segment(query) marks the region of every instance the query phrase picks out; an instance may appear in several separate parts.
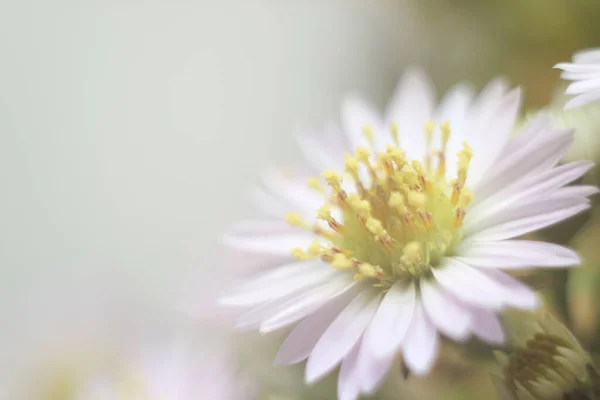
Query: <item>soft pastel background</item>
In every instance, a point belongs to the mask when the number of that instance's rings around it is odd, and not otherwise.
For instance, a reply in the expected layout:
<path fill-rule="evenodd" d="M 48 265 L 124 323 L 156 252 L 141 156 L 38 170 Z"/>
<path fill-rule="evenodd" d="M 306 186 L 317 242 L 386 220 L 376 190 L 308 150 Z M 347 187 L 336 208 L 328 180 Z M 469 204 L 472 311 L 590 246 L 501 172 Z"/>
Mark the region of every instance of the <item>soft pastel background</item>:
<path fill-rule="evenodd" d="M 423 65 L 442 91 L 458 80 L 470 80 L 480 87 L 493 76 L 503 75 L 526 89 L 526 105 L 533 109 L 548 104 L 557 88 L 559 72 L 550 68 L 578 49 L 600 45 L 600 5 L 594 0 L 518 0 L 498 1 L 454 0 L 330 0 L 67 1 L 0 1 L 0 284 L 0 398 L 15 399 L 17 389 L 50 386 L 83 365 L 110 363 L 119 350 L 166 337 L 172 328 L 186 324 L 180 309 L 201 309 L 229 272 L 217 237 L 227 224 L 251 211 L 243 196 L 260 169 L 268 164 L 294 162 L 298 157 L 292 135 L 298 127 L 336 117 L 338 103 L 346 93 L 357 90 L 382 105 L 406 65 Z M 597 211 L 582 231 L 578 229 L 591 215 L 543 233 L 556 242 L 570 242 L 585 255 L 586 265 L 577 271 L 539 278 L 556 309 L 586 344 L 596 351 L 599 277 L 595 244 L 600 236 L 600 218 Z M 433 379 L 388 383 L 386 390 L 413 398 L 479 398 L 492 392 L 484 370 L 472 359 L 488 362 L 476 343 L 469 350 L 448 348 Z M 258 338 L 252 337 L 250 346 L 240 345 L 245 365 L 257 363 L 268 370 L 273 350 Z M 598 125 L 587 123 L 572 156 L 595 158 L 593 133 L 600 135 Z M 199 344 L 214 339 L 210 328 L 219 317 L 213 315 L 190 328 Z M 69 389 L 41 389 L 49 400 L 69 400 Z M 293 374 L 279 386 L 306 391 Z M 333 398 L 326 383 L 318 387 L 322 398 Z M 592 106 L 583 115 L 598 115 L 599 109 Z"/>

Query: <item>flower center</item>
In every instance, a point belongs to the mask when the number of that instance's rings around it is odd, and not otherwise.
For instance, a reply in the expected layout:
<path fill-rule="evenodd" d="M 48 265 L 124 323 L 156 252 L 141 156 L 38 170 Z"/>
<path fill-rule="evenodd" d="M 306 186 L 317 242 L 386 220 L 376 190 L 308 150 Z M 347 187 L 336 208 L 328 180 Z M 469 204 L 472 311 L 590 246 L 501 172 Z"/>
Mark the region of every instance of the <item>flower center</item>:
<path fill-rule="evenodd" d="M 423 166 L 420 161 L 407 159 L 398 141 L 397 129 L 394 124 L 390 127 L 394 144 L 388 144 L 385 151 L 373 153 L 372 130 L 364 126 L 364 133 L 371 146 L 357 148 L 354 155 L 346 153 L 344 170 L 352 185 L 346 185 L 335 171 L 325 171 L 322 176 L 332 191 L 318 213 L 318 218 L 326 223 L 309 227 L 294 213 L 288 215 L 287 219 L 292 225 L 308 227 L 331 243 L 325 247 L 317 240 L 306 250 L 294 249 L 292 254 L 301 259 L 319 257 L 332 264 L 333 268 L 355 270 L 355 279 L 373 278 L 385 286 L 399 280 L 411 280 L 427 276 L 430 272 L 461 238 L 460 228 L 465 214 L 465 209 L 472 199 L 471 192 L 464 186 L 472 153 L 466 142 L 458 155 L 457 177 L 454 181 L 446 182 L 446 149 L 450 133 L 449 123 L 440 124 L 441 149 L 435 151 L 430 148 L 435 129 L 434 123 L 426 123 L 425 128 L 427 151 Z M 318 179 L 312 178 L 309 183 L 312 187 L 325 193 Z M 332 210 L 339 211 L 337 217 L 332 215 Z"/>

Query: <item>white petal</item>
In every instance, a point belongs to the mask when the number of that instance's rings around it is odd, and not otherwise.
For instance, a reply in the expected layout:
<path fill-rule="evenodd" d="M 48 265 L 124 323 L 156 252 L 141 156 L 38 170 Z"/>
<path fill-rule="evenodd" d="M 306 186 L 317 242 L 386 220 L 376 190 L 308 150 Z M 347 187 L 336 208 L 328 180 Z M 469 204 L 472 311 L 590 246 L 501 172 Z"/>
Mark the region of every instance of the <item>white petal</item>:
<path fill-rule="evenodd" d="M 343 359 L 338 378 L 338 400 L 354 400 L 358 399 L 360 391 L 356 379 L 356 365 L 358 354 L 358 350 L 359 344 L 357 343 L 347 355 Z"/>
<path fill-rule="evenodd" d="M 441 332 L 450 338 L 459 341 L 466 340 L 469 334 L 470 319 L 470 315 L 467 309 L 466 309 L 444 291 L 437 283 L 433 282 L 422 281 L 420 286 L 421 292 L 421 299 L 424 308 L 429 318 Z"/>
<path fill-rule="evenodd" d="M 359 146 L 370 146 L 364 135 L 364 127 L 369 126 L 374 132 L 376 136 L 382 132 L 382 117 L 375 107 L 364 100 L 354 96 L 350 96 L 343 101 L 342 106 L 342 125 L 350 143 L 350 148 L 354 150 Z"/>
<path fill-rule="evenodd" d="M 597 72 L 599 68 L 599 66 L 595 64 L 583 64 L 563 63 L 559 63 L 554 66 L 554 68 L 563 69 L 561 70 L 572 72 Z"/>
<path fill-rule="evenodd" d="M 428 373 L 432 368 L 436 360 L 439 347 L 439 338 L 434 325 L 428 319 L 421 305 L 418 301 L 415 306 L 413 318 L 403 348 L 404 361 L 411 372 L 417 375 L 423 375 Z"/>
<path fill-rule="evenodd" d="M 551 130 L 549 128 L 543 129 L 529 141 L 509 153 L 505 150 L 501 153 L 493 168 L 489 168 L 473 190 L 475 199 L 479 202 L 507 187 L 518 180 L 538 173 L 556 164 L 568 149 L 573 139 L 572 131 L 567 130 L 561 131 Z M 506 147 L 512 149 L 511 145 Z"/>
<path fill-rule="evenodd" d="M 490 344 L 497 344 L 495 345 L 503 344 L 505 339 L 505 335 L 497 315 L 493 311 L 480 308 L 475 308 L 471 310 L 472 314 L 472 330 L 474 334 L 484 341 Z"/>
<path fill-rule="evenodd" d="M 474 223 L 472 215 L 476 215 L 478 220 L 484 218 L 496 209 L 501 209 L 518 202 L 527 202 L 532 198 L 541 196 L 553 190 L 561 187 L 579 178 L 595 165 L 589 161 L 577 161 L 544 171 L 528 178 L 520 179 L 483 201 L 478 201 L 470 208 L 465 220 L 465 224 Z"/>
<path fill-rule="evenodd" d="M 404 150 L 409 158 L 416 160 L 423 161 L 425 153 L 425 146 L 424 123 L 432 118 L 435 95 L 433 86 L 424 72 L 418 69 L 410 69 L 405 72 L 397 86 L 385 114 L 387 122 L 395 122 L 399 128 L 400 141 Z"/>
<path fill-rule="evenodd" d="M 565 105 L 565 109 L 568 109 L 577 107 L 588 104 L 595 101 L 600 99 L 600 89 L 595 89 L 589 92 L 578 96 L 571 100 Z"/>
<path fill-rule="evenodd" d="M 342 161 L 343 163 L 343 154 L 347 151 L 351 151 L 349 144 L 343 135 L 340 128 L 335 124 L 329 122 L 320 132 L 302 132 L 297 135 L 297 140 L 305 158 L 315 172 L 320 173 L 327 170 L 339 168 Z"/>
<path fill-rule="evenodd" d="M 261 334 L 273 331 L 291 324 L 315 311 L 325 303 L 351 289 L 356 283 L 351 276 L 344 276 L 347 274 L 339 274 L 343 276 L 333 278 L 331 281 L 307 291 L 285 302 L 281 303 L 278 311 L 264 320 L 260 327 Z"/>
<path fill-rule="evenodd" d="M 581 204 L 548 213 L 521 219 L 496 226 L 477 233 L 468 238 L 474 241 L 497 241 L 517 237 L 530 232 L 538 230 L 561 221 L 579 213 L 589 208 L 590 204 Z"/>
<path fill-rule="evenodd" d="M 304 214 L 314 210 L 316 216 L 316 211 L 325 201 L 324 197 L 314 190 L 309 188 L 305 176 L 299 176 L 297 172 L 292 171 L 280 168 L 268 168 L 263 171 L 262 175 L 262 179 L 266 187 L 271 193 L 275 194 L 291 206 L 291 210 L 295 209 Z"/>
<path fill-rule="evenodd" d="M 592 48 L 588 49 L 580 50 L 573 54 L 572 58 L 574 63 L 579 63 L 583 64 L 590 63 L 600 63 L 600 48 Z"/>
<path fill-rule="evenodd" d="M 241 250 L 254 253 L 266 253 L 276 255 L 282 255 L 289 256 L 294 247 L 307 248 L 314 241 L 315 235 L 301 231 L 297 229 L 284 234 L 278 234 L 254 236 L 243 236 L 231 234 L 227 234 L 222 237 L 223 242 L 229 246 Z"/>
<path fill-rule="evenodd" d="M 558 245 L 542 242 L 522 240 L 506 240 L 504 241 L 482 242 L 467 242 L 458 247 L 457 252 L 462 255 L 456 258 L 469 265 L 486 268 L 515 269 L 533 267 L 565 267 L 577 265 L 581 264 L 581 259 L 574 251 Z"/>
<path fill-rule="evenodd" d="M 506 291 L 501 285 L 482 272 L 463 263 L 453 258 L 445 258 L 441 267 L 432 270 L 434 276 L 443 288 L 458 298 L 470 304 L 477 305 L 488 308 L 497 309 L 502 309 L 506 303 Z"/>
<path fill-rule="evenodd" d="M 369 346 L 377 357 L 384 358 L 396 352 L 404 339 L 410 325 L 414 310 L 416 298 L 416 294 L 414 284 L 406 287 L 399 283 L 391 287 L 381 302 L 369 329 L 374 333 L 367 336 L 366 340 Z"/>
<path fill-rule="evenodd" d="M 590 91 L 595 90 L 600 88 L 600 79 L 596 78 L 592 79 L 587 79 L 578 81 L 570 84 L 565 91 L 566 94 L 572 95 L 585 93 Z M 599 75 L 600 73 L 600 66 L 599 68 Z"/>
<path fill-rule="evenodd" d="M 294 329 L 287 337 L 281 346 L 275 358 L 275 365 L 285 365 L 297 363 L 307 359 L 317 342 L 332 322 L 337 316 L 348 304 L 349 300 L 347 296 L 342 296 L 329 302 L 314 313 L 308 316 L 294 328 Z"/>
<path fill-rule="evenodd" d="M 483 273 L 491 278 L 496 282 L 502 285 L 506 292 L 506 303 L 511 306 L 527 310 L 536 310 L 540 305 L 540 301 L 536 293 L 530 288 L 517 279 L 501 271 L 493 269 L 486 269 L 481 271 Z"/>
<path fill-rule="evenodd" d="M 493 111 L 495 112 L 486 120 L 482 121 L 487 129 L 477 129 L 468 140 L 473 149 L 473 156 L 471 160 L 471 168 L 469 169 L 468 184 L 472 185 L 485 174 L 485 172 L 495 161 L 508 142 L 521 106 L 521 90 L 517 88 L 512 91 L 502 98 L 500 104 Z"/>
<path fill-rule="evenodd" d="M 355 297 L 353 301 L 342 311 L 321 337 L 315 346 L 306 364 L 305 377 L 305 381 L 310 384 L 328 373 L 335 368 L 338 363 L 347 355 L 359 339 L 370 322 L 372 317 L 376 310 L 380 300 L 379 296 L 373 297 L 371 290 L 365 290 Z"/>
<path fill-rule="evenodd" d="M 393 353 L 386 357 L 382 358 L 378 358 L 373 352 L 370 345 L 371 340 L 369 338 L 374 332 L 373 326 L 370 324 L 362 338 L 356 367 L 358 383 L 361 392 L 365 394 L 371 394 L 375 392 L 382 382 L 397 355 Z"/>
<path fill-rule="evenodd" d="M 241 286 L 234 294 L 221 298 L 220 303 L 226 305 L 252 305 L 282 297 L 302 289 L 304 289 L 323 282 L 333 275 L 339 273 L 324 262 L 316 261 L 302 261 L 274 268 L 261 276 L 250 281 Z"/>
<path fill-rule="evenodd" d="M 588 200 L 584 198 L 576 197 L 566 197 L 558 192 L 557 194 L 551 193 L 541 197 L 532 199 L 525 203 L 514 203 L 504 207 L 500 206 L 492 211 L 485 213 L 485 219 L 479 215 L 471 220 L 464 219 L 463 231 L 466 237 L 476 233 L 509 223 L 516 221 L 528 219 L 538 216 L 542 216 L 583 204 L 587 204 Z"/>

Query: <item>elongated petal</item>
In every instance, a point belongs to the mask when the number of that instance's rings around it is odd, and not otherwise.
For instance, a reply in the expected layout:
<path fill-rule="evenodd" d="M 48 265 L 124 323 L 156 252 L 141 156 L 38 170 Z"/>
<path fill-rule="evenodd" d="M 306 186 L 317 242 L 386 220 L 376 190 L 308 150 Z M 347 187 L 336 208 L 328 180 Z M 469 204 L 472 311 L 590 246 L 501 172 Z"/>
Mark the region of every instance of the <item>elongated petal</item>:
<path fill-rule="evenodd" d="M 515 269 L 533 267 L 567 267 L 581 264 L 581 260 L 577 253 L 562 246 L 537 241 L 517 240 L 507 240 L 503 241 L 479 242 L 467 242 L 458 247 L 458 251 L 461 256 L 456 258 L 471 266 L 486 268 Z"/>
<path fill-rule="evenodd" d="M 301 319 L 320 308 L 324 304 L 334 298 L 350 290 L 356 283 L 351 277 L 341 275 L 333 278 L 332 280 L 322 285 L 309 290 L 281 304 L 278 311 L 264 320 L 260 327 L 260 332 L 265 333 L 270 332 L 281 328 L 291 324 Z"/>
<path fill-rule="evenodd" d="M 421 299 L 425 310 L 428 317 L 439 330 L 448 337 L 459 341 L 466 340 L 469 334 L 470 320 L 470 314 L 466 308 L 462 306 L 444 291 L 437 283 L 425 281 L 421 283 Z"/>
<path fill-rule="evenodd" d="M 275 364 L 280 365 L 294 364 L 302 361 L 307 358 L 322 335 L 337 316 L 349 303 L 347 296 L 342 296 L 329 302 L 299 323 L 283 342 L 275 358 Z"/>
<path fill-rule="evenodd" d="M 369 143 L 364 136 L 364 128 L 368 127 L 373 130 L 375 135 L 381 134 L 383 121 L 380 113 L 370 104 L 364 100 L 356 96 L 352 96 L 345 99 L 342 105 L 342 123 L 345 133 L 347 134 L 351 149 L 353 150 L 360 146 L 364 146 L 368 147 Z"/>
<path fill-rule="evenodd" d="M 307 288 L 325 281 L 329 277 L 336 273 L 331 267 L 324 263 L 311 261 L 307 262 L 301 261 L 274 269 L 238 288 L 235 294 L 221 298 L 220 303 L 226 305 L 252 305 L 278 298 L 295 292 L 301 289 Z"/>
<path fill-rule="evenodd" d="M 506 304 L 506 292 L 501 285 L 482 272 L 455 259 L 451 258 L 447 258 L 441 267 L 432 270 L 434 277 L 443 288 L 458 298 L 470 304 L 477 305 L 498 310 L 502 309 Z"/>
<path fill-rule="evenodd" d="M 321 337 L 315 346 L 306 364 L 305 379 L 307 383 L 312 383 L 328 373 L 337 366 L 342 359 L 346 356 L 357 342 L 370 322 L 376 310 L 380 300 L 379 296 L 373 297 L 371 290 L 367 290 L 360 293 L 338 316 Z"/>
<path fill-rule="evenodd" d="M 426 374 L 432 369 L 436 359 L 439 347 L 439 337 L 434 325 L 427 317 L 421 304 L 417 301 L 411 325 L 403 349 L 404 361 L 411 372 L 417 375 L 422 375 Z"/>
<path fill-rule="evenodd" d="M 380 358 L 384 358 L 396 352 L 401 344 L 409 328 L 413 314 L 416 300 L 416 294 L 414 284 L 406 287 L 399 283 L 391 287 L 381 302 L 370 326 L 371 334 L 367 336 L 366 341 L 376 356 Z"/>
<path fill-rule="evenodd" d="M 360 392 L 356 378 L 356 368 L 359 344 L 357 343 L 348 354 L 344 358 L 342 362 L 338 379 L 338 400 L 354 400 L 358 399 Z"/>
<path fill-rule="evenodd" d="M 315 237 L 314 235 L 296 230 L 288 233 L 265 235 L 259 235 L 253 236 L 228 234 L 221 237 L 224 243 L 236 249 L 254 253 L 263 253 L 286 256 L 290 255 L 293 248 L 297 247 L 306 248 L 314 241 Z"/>
<path fill-rule="evenodd" d="M 520 219 L 512 221 L 489 228 L 472 235 L 469 239 L 475 241 L 497 241 L 514 238 L 530 232 L 533 232 L 566 219 L 583 211 L 589 208 L 590 204 L 580 204 L 548 213 Z"/>
<path fill-rule="evenodd" d="M 485 342 L 496 345 L 503 344 L 505 339 L 505 335 L 502 326 L 498 317 L 493 311 L 479 308 L 471 309 L 473 323 L 472 328 L 473 333 Z"/>

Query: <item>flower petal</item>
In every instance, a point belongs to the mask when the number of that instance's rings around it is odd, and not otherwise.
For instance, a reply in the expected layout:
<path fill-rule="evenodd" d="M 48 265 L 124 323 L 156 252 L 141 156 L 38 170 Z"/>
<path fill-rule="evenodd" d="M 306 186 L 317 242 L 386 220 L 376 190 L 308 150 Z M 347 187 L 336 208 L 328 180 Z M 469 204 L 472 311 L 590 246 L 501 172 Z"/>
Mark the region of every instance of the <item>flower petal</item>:
<path fill-rule="evenodd" d="M 388 104 L 388 107 L 385 114 L 386 118 L 386 122 L 395 122 L 399 128 L 400 141 L 407 156 L 415 160 L 423 161 L 425 153 L 425 136 L 423 133 L 423 124 L 432 119 L 435 95 L 435 91 L 428 77 L 419 69 L 409 69 L 403 75 L 395 90 L 394 94 Z"/>
<path fill-rule="evenodd" d="M 350 96 L 343 101 L 342 106 L 342 113 L 341 118 L 344 131 L 347 135 L 352 151 L 360 146 L 369 147 L 369 143 L 365 137 L 364 132 L 365 125 L 373 130 L 376 135 L 381 134 L 383 129 L 382 117 L 376 108 L 364 100 L 356 96 Z"/>
<path fill-rule="evenodd" d="M 264 320 L 260 327 L 261 333 L 267 333 L 281 328 L 291 324 L 305 317 L 316 310 L 324 304 L 334 298 L 346 292 L 357 284 L 350 276 L 339 276 L 324 284 L 309 290 L 285 302 L 281 303 L 278 311 Z"/>
<path fill-rule="evenodd" d="M 428 319 L 419 301 L 415 306 L 413 318 L 403 348 L 404 361 L 411 372 L 417 375 L 423 375 L 428 373 L 432 368 L 436 359 L 439 347 L 439 339 L 435 327 Z"/>
<path fill-rule="evenodd" d="M 421 301 L 428 317 L 441 332 L 450 338 L 458 341 L 462 341 L 466 340 L 469 334 L 470 320 L 470 315 L 467 309 L 450 296 L 435 282 L 422 281 L 420 286 L 421 292 Z"/>
<path fill-rule="evenodd" d="M 562 246 L 543 242 L 522 240 L 507 240 L 503 241 L 477 242 L 470 242 L 462 244 L 457 250 L 461 256 L 455 258 L 471 266 L 486 268 L 515 269 L 534 267 L 567 267 L 581 264 L 581 260 L 577 253 Z"/>
<path fill-rule="evenodd" d="M 221 298 L 220 303 L 224 305 L 252 305 L 286 296 L 297 291 L 325 281 L 337 272 L 325 263 L 318 261 L 302 261 L 275 268 L 269 271 L 261 276 L 250 281 L 239 287 L 235 294 Z"/>
<path fill-rule="evenodd" d="M 371 348 L 369 336 L 375 332 L 370 324 L 362 338 L 356 367 L 358 383 L 361 392 L 365 394 L 371 394 L 375 392 L 382 382 L 394 361 L 396 355 L 393 353 L 383 358 L 376 357 Z"/>
<path fill-rule="evenodd" d="M 352 349 L 344 358 L 342 362 L 338 379 L 338 400 L 354 400 L 358 399 L 360 392 L 357 382 L 355 378 L 359 344 L 357 342 Z"/>
<path fill-rule="evenodd" d="M 293 331 L 289 334 L 280 347 L 275 359 L 275 365 L 285 365 L 297 363 L 307 359 L 317 342 L 340 312 L 348 305 L 349 301 L 348 296 L 342 296 L 329 302 L 313 313 L 309 315 L 295 327 Z"/>
<path fill-rule="evenodd" d="M 351 303 L 342 311 L 321 337 L 313 349 L 306 364 L 305 377 L 305 381 L 309 384 L 317 380 L 328 373 L 350 352 L 352 348 L 358 341 L 371 320 L 376 310 L 380 300 L 379 296 L 373 296 L 372 290 L 365 290 L 355 297 Z"/>
<path fill-rule="evenodd" d="M 465 264 L 454 258 L 445 258 L 442 267 L 432 269 L 434 276 L 441 286 L 459 299 L 471 304 L 498 310 L 503 308 L 506 304 L 506 291 L 501 285 L 482 272 Z"/>
<path fill-rule="evenodd" d="M 245 235 L 227 234 L 222 237 L 223 242 L 227 245 L 236 249 L 254 253 L 266 253 L 276 255 L 282 255 L 287 256 L 291 255 L 292 249 L 297 247 L 306 248 L 314 241 L 315 235 L 301 231 L 297 229 L 284 234 L 261 235 L 251 236 Z"/>
<path fill-rule="evenodd" d="M 480 308 L 471 309 L 473 323 L 472 328 L 473 333 L 482 340 L 490 344 L 499 345 L 504 343 L 505 339 L 505 335 L 498 317 L 493 311 Z"/>
<path fill-rule="evenodd" d="M 472 235 L 469 239 L 475 241 L 498 241 L 517 237 L 527 233 L 532 232 L 566 219 L 583 211 L 589 208 L 589 204 L 585 203 L 547 213 L 512 221 L 489 228 Z"/>
<path fill-rule="evenodd" d="M 392 286 L 384 297 L 370 325 L 369 330 L 373 332 L 365 339 L 371 349 L 378 358 L 385 358 L 395 353 L 401 344 L 409 328 L 413 314 L 416 300 L 416 294 L 414 285 L 410 285 L 406 287 L 399 283 Z"/>

